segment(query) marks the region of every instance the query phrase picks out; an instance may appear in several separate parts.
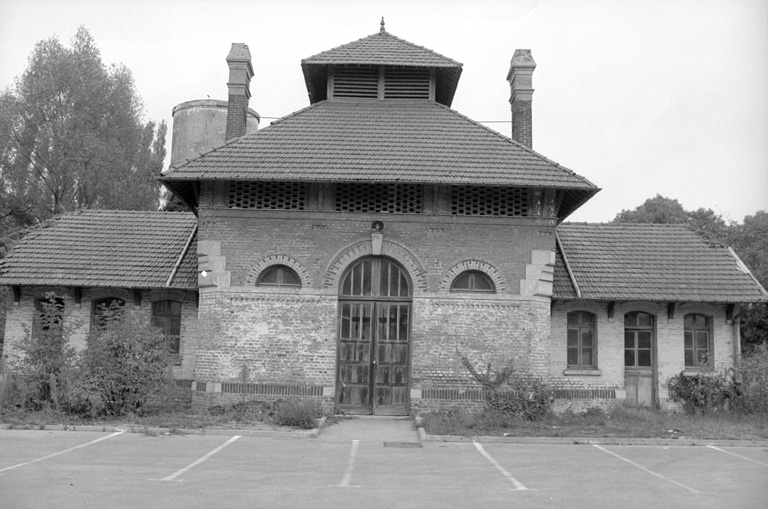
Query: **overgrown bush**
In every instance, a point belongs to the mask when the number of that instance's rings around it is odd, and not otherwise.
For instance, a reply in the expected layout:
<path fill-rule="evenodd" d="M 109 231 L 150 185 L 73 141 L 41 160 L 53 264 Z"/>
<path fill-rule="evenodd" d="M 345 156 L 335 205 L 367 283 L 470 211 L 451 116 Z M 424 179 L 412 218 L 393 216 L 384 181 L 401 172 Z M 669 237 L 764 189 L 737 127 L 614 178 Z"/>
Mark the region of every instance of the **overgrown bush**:
<path fill-rule="evenodd" d="M 293 426 L 305 429 L 312 429 L 316 427 L 316 420 L 322 416 L 322 410 L 320 406 L 316 401 L 308 400 L 284 400 L 276 403 L 273 418 L 275 423 L 282 426 Z"/>
<path fill-rule="evenodd" d="M 30 410 L 40 410 L 46 408 L 60 409 L 66 405 L 66 397 L 75 376 L 76 352 L 69 344 L 72 327 L 65 327 L 62 316 L 63 300 L 53 293 L 46 293 L 35 318 L 32 331 L 26 331 L 25 336 L 14 345 L 21 355 L 11 362 L 11 371 L 3 399 L 6 404 L 10 404 Z"/>
<path fill-rule="evenodd" d="M 753 350 L 742 357 L 740 373 L 740 393 L 739 408 L 743 411 L 749 413 L 759 413 L 768 414 L 768 343 L 762 343 L 755 346 Z"/>
<path fill-rule="evenodd" d="M 516 377 L 509 380 L 506 385 L 488 392 L 487 401 L 489 406 L 507 416 L 518 416 L 530 420 L 538 420 L 548 415 L 551 411 L 554 393 L 551 387 L 538 379 L 529 379 Z"/>
<path fill-rule="evenodd" d="M 743 355 L 739 371 L 731 369 L 718 373 L 706 373 L 687 375 L 683 372 L 673 377 L 667 382 L 671 399 L 681 403 L 686 413 L 695 414 L 726 410 L 747 413 L 768 413 L 768 344 L 757 344 L 750 353 Z"/>
<path fill-rule="evenodd" d="M 738 398 L 738 388 L 732 372 L 704 373 L 689 375 L 682 372 L 672 377 L 667 383 L 671 399 L 682 404 L 684 411 L 689 414 L 702 413 L 730 408 Z"/>
<path fill-rule="evenodd" d="M 501 369 L 493 370 L 492 363 L 488 363 L 486 372 L 482 373 L 475 369 L 471 361 L 464 355 L 457 351 L 460 360 L 473 378 L 480 383 L 487 393 L 487 407 L 494 412 L 488 413 L 495 418 L 497 413 L 504 417 L 519 417 L 529 420 L 539 420 L 550 413 L 554 399 L 554 393 L 551 387 L 538 378 L 521 376 L 514 376 L 513 362 L 511 358 Z"/>
<path fill-rule="evenodd" d="M 81 373 L 71 395 L 71 405 L 74 410 L 99 415 L 119 416 L 139 412 L 150 399 L 161 395 L 169 380 L 165 339 L 160 330 L 151 325 L 147 317 L 136 313 L 126 313 L 114 303 L 109 308 L 98 326 L 93 328 L 80 363 Z"/>

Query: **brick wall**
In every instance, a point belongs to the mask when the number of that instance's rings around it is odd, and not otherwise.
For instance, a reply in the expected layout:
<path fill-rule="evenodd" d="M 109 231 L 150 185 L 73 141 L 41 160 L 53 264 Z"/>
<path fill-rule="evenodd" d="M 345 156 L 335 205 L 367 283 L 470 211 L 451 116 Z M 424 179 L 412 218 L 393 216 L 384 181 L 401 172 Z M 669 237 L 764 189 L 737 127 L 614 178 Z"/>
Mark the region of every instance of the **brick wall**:
<path fill-rule="evenodd" d="M 200 239 L 220 242 L 220 254 L 225 260 L 230 284 L 201 289 L 199 347 L 194 378 L 214 383 L 233 382 L 242 377 L 246 366 L 249 383 L 300 384 L 325 387 L 324 396 L 333 395 L 336 372 L 336 346 L 339 279 L 344 270 L 361 257 L 371 255 L 371 222 L 384 222 L 382 254 L 398 261 L 409 273 L 413 289 L 411 368 L 412 408 L 431 404 L 418 398 L 422 389 L 478 387 L 458 361 L 456 347 L 480 365 L 505 363 L 512 358 L 518 368 L 545 377 L 549 374 L 549 298 L 528 290 L 536 287 L 543 265 L 531 252 L 550 253 L 554 246 L 554 229 L 545 218 L 482 218 L 432 215 L 362 214 L 236 210 L 209 205 L 200 209 Z M 457 268 L 480 268 L 490 275 L 498 290 L 494 295 L 466 295 L 450 293 L 450 280 L 460 272 Z M 302 289 L 277 289 L 254 286 L 259 272 L 274 262 L 291 266 L 302 279 Z M 224 200 L 209 197 L 200 203 L 216 204 Z"/>
<path fill-rule="evenodd" d="M 554 385 L 561 390 L 590 390 L 610 388 L 617 389 L 617 398 L 621 399 L 624 385 L 624 314 L 634 311 L 648 312 L 655 317 L 656 349 L 656 381 L 659 401 L 664 407 L 669 396 L 665 385 L 667 380 L 685 369 L 684 356 L 684 316 L 689 313 L 697 313 L 710 316 L 713 320 L 713 334 L 715 370 L 720 371 L 734 366 L 734 349 L 738 344 L 733 324 L 726 322 L 726 305 L 698 304 L 684 304 L 676 306 L 673 319 L 669 320 L 667 304 L 644 302 L 616 303 L 612 320 L 608 318 L 608 304 L 600 302 L 577 301 L 554 304 L 552 309 L 551 364 L 550 373 Z M 597 368 L 592 375 L 582 374 L 567 374 L 566 344 L 567 332 L 566 314 L 572 311 L 589 311 L 597 316 Z"/>

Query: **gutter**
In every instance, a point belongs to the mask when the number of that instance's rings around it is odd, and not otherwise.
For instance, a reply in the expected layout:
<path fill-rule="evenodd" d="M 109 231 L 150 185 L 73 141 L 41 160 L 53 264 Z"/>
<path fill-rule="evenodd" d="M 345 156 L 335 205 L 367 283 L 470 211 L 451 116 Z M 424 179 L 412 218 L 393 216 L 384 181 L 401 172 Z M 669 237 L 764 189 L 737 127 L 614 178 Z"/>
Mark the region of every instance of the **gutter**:
<path fill-rule="evenodd" d="M 574 288 L 576 292 L 577 298 L 581 298 L 582 296 L 580 289 L 570 265 L 558 233 L 559 232 L 555 231 L 556 244 L 562 255 L 565 267 Z"/>
<path fill-rule="evenodd" d="M 190 245 L 197 231 L 198 227 L 196 222 L 187 240 L 185 245 L 180 254 L 177 260 L 165 285 L 166 287 L 170 287 L 172 281 L 175 276 L 182 261 L 184 257 L 188 251 Z"/>

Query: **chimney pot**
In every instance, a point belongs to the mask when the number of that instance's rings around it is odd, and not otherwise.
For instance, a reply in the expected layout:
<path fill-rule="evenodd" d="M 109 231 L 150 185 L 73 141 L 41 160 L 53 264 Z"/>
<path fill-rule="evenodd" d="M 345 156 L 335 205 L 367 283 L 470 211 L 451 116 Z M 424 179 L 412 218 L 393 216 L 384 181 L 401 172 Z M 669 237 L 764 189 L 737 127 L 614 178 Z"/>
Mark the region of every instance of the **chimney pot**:
<path fill-rule="evenodd" d="M 247 45 L 242 43 L 233 43 L 226 59 L 229 69 L 227 118 L 225 140 L 228 140 L 242 136 L 246 133 L 246 120 L 249 100 L 251 96 L 249 87 L 253 72 L 250 52 Z"/>
<path fill-rule="evenodd" d="M 511 91 L 510 101 L 512 114 L 512 138 L 516 141 L 532 148 L 532 95 L 534 91 L 532 87 L 532 75 L 536 65 L 529 49 L 516 49 L 512 58 L 507 78 Z"/>

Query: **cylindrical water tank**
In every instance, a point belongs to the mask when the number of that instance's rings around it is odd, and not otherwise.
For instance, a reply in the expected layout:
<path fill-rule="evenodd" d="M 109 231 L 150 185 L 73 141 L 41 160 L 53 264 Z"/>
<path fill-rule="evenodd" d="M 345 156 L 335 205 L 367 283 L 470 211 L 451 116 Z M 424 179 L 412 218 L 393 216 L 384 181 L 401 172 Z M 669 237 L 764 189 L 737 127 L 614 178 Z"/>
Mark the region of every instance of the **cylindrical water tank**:
<path fill-rule="evenodd" d="M 171 158 L 170 167 L 186 159 L 190 159 L 223 143 L 225 139 L 227 112 L 228 102 L 223 100 L 205 99 L 184 102 L 174 107 L 172 112 L 173 124 Z M 260 117 L 255 110 L 248 108 L 246 119 L 246 135 L 255 132 L 258 128 Z"/>

